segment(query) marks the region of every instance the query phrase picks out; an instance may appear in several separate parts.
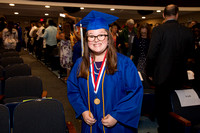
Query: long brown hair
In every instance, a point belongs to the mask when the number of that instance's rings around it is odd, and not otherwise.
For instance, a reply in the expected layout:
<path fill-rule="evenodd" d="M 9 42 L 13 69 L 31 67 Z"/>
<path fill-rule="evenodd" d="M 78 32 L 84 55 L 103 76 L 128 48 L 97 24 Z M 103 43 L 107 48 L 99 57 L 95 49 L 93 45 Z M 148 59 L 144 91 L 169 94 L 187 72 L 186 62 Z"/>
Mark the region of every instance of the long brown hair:
<path fill-rule="evenodd" d="M 140 38 L 141 38 L 141 33 L 140 33 L 142 28 L 146 28 L 147 30 L 147 38 L 150 39 L 151 34 L 150 25 L 148 23 L 144 23 L 140 25 L 138 30 L 137 37 Z"/>
<path fill-rule="evenodd" d="M 107 53 L 106 58 L 107 56 L 106 68 L 106 72 L 107 74 L 111 74 L 111 75 L 115 73 L 117 70 L 117 55 L 116 50 L 114 46 L 114 41 L 111 34 L 107 29 L 106 31 L 108 34 L 108 44 Z M 81 65 L 79 66 L 78 77 L 80 77 L 87 78 L 90 65 L 90 56 L 92 56 L 91 51 L 88 46 L 87 36 L 87 32 L 85 37 L 84 52 L 84 56 L 83 54 Z"/>

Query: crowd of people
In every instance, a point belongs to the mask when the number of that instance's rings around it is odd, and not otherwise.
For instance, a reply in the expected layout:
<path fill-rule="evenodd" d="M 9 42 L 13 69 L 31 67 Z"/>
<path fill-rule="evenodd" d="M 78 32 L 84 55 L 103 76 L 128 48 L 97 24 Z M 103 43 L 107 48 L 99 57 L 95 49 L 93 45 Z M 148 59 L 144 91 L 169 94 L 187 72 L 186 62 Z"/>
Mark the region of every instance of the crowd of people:
<path fill-rule="evenodd" d="M 55 63 L 57 63 L 53 57 L 57 55 L 60 56 L 61 73 L 66 73 L 65 69 L 67 70 L 68 76 L 73 65 L 80 56 L 81 58 L 81 43 L 80 30 L 78 26 L 73 26 L 82 18 L 72 16 L 65 12 L 65 17 L 71 19 L 73 22 L 60 24 L 57 26 L 51 19 L 47 24 L 40 21 L 36 22 L 31 22 L 31 27 L 25 27 L 23 32 L 20 23 L 14 23 L 11 21 L 7 22 L 3 16 L 1 19 L 1 40 L 5 49 L 15 49 L 20 52 L 22 46 L 31 53 L 29 54 L 34 54 L 39 60 L 44 59 L 46 65 L 51 66 L 52 70 L 56 69 Z M 135 23 L 133 19 L 128 19 L 124 25 L 120 26 L 115 22 L 110 25 L 109 30 L 111 33 L 114 40 L 114 45 L 117 51 L 129 57 L 133 61 L 137 68 L 141 73 L 145 73 L 146 59 L 147 54 L 151 38 L 151 32 L 154 27 L 162 25 L 158 23 L 153 26 L 147 23 Z M 199 23 L 196 21 L 191 21 L 187 27 L 193 31 L 195 39 L 196 57 L 198 59 L 199 41 Z M 196 70 L 197 76 L 200 71 Z M 62 53 L 64 49 L 64 54 Z M 62 45 L 65 44 L 66 46 Z"/>
<path fill-rule="evenodd" d="M 3 16 L 0 21 L 2 47 L 6 49 L 15 49 L 19 52 L 23 46 L 30 54 L 34 54 L 38 60 L 44 61 L 46 65 L 51 67 L 52 70 L 56 69 L 57 64 L 59 60 L 59 69 L 61 74 L 66 73 L 65 77 L 69 77 L 68 83 L 68 87 L 75 90 L 68 89 L 68 97 L 77 113 L 77 117 L 82 116 L 84 121 L 83 125 L 85 131 L 89 131 L 91 126 L 95 125 L 95 131 L 102 130 L 97 128 L 98 124 L 105 126 L 112 127 L 117 124 L 119 128 L 113 128 L 113 131 L 121 129 L 128 132 L 134 130 L 125 127 L 123 124 L 127 124 L 125 112 L 121 111 L 121 116 L 117 116 L 115 110 L 113 113 L 111 107 L 105 111 L 112 113 L 105 116 L 99 116 L 95 109 L 88 110 L 86 106 L 88 97 L 78 99 L 83 103 L 75 103 L 77 98 L 74 91 L 78 91 L 77 84 L 85 89 L 77 94 L 85 94 L 88 90 L 87 86 L 83 85 L 85 81 L 81 77 L 87 79 L 91 78 L 98 79 L 100 71 L 104 63 L 106 64 L 106 68 L 101 71 L 114 77 L 108 77 L 114 82 L 109 84 L 105 80 L 105 86 L 110 86 L 111 89 L 117 87 L 115 84 L 119 85 L 121 76 L 123 82 L 127 82 L 125 88 L 127 92 L 116 92 L 118 96 L 122 93 L 121 99 L 131 97 L 135 99 L 131 91 L 136 90 L 142 94 L 141 85 L 135 70 L 140 71 L 147 78 L 149 82 L 155 85 L 156 103 L 158 114 L 159 132 L 163 133 L 167 132 L 165 127 L 166 125 L 166 114 L 169 110 L 169 97 L 170 91 L 187 85 L 187 70 L 192 70 L 195 74 L 195 81 L 194 85 L 199 86 L 200 76 L 200 24 L 196 21 L 192 21 L 186 26 L 178 23 L 178 7 L 175 5 L 169 5 L 165 7 L 163 15 L 164 20 L 162 24 L 157 24 L 153 26 L 147 23 L 135 23 L 133 19 L 128 19 L 124 25 L 120 27 L 116 22 L 109 23 L 109 28 L 101 27 L 103 22 L 93 17 L 101 26 L 97 28 L 94 26 L 87 25 L 84 31 L 85 40 L 84 53 L 82 54 L 80 26 L 76 24 L 82 19 L 84 23 L 84 18 L 75 17 L 65 13 L 65 18 L 71 19 L 73 22 L 66 22 L 56 25 L 53 20 L 49 20 L 47 25 L 40 21 L 31 23 L 31 27 L 25 27 L 23 33 L 20 23 L 7 22 Z M 105 47 L 98 51 L 92 43 L 100 41 Z M 138 115 L 132 118 L 136 121 L 131 121 L 133 128 L 137 128 L 138 120 Z M 94 73 L 95 77 L 88 75 L 91 66 Z M 97 93 L 92 93 L 90 97 L 97 98 Z M 123 105 L 114 107 L 118 110 L 122 109 Z M 111 100 L 104 103 L 114 104 Z M 119 97 L 114 100 L 118 99 L 119 105 L 121 101 Z M 93 66 L 89 65 L 92 59 Z M 93 104 L 99 104 L 98 101 L 100 98 Z M 120 77 L 116 78 L 115 72 Z M 108 62 L 104 62 L 105 56 Z M 88 85 L 93 86 L 92 81 Z M 105 97 L 110 97 L 110 95 L 105 95 Z M 141 104 L 140 100 L 136 104 Z M 87 22 L 94 21 L 89 19 Z M 127 103 L 124 108 L 128 107 Z M 82 56 L 82 61 L 79 59 Z M 72 69 L 72 74 L 69 76 Z M 79 72 L 78 77 L 76 72 Z M 90 105 L 94 108 L 95 105 Z M 124 93 L 131 93 L 127 95 Z M 102 117 L 106 119 L 101 120 Z M 133 87 L 127 85 L 133 85 Z M 138 108 L 142 107 L 138 105 Z M 96 81 L 94 80 L 95 86 Z M 117 73 L 119 71 L 122 73 Z M 110 94 L 111 92 L 106 92 Z"/>
<path fill-rule="evenodd" d="M 81 55 L 80 38 L 78 34 L 78 31 L 73 30 L 73 23 L 66 23 L 57 26 L 51 19 L 46 22 L 38 21 L 34 21 L 30 23 L 30 27 L 25 27 L 23 32 L 19 24 L 20 23 L 15 23 L 12 21 L 7 21 L 3 16 L 1 19 L 1 38 L 2 46 L 0 47 L 7 49 L 15 49 L 19 52 L 20 52 L 22 47 L 39 60 L 43 61 L 47 66 L 51 68 L 51 70 L 55 70 L 59 69 L 60 73 L 61 73 L 60 76 L 65 76 L 69 75 L 71 68 L 75 62 Z"/>

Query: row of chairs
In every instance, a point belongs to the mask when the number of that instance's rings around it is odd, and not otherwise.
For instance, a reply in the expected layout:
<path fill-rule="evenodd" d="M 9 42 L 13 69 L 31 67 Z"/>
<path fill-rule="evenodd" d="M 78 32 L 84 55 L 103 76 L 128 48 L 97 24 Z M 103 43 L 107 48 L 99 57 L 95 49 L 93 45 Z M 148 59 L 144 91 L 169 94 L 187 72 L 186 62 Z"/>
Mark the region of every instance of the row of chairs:
<path fill-rule="evenodd" d="M 0 65 L 4 67 L 6 67 L 6 66 L 15 64 L 24 63 L 22 58 L 20 57 L 4 57 L 6 58 L 1 58 L 0 61 Z"/>
<path fill-rule="evenodd" d="M 24 64 L 24 63 L 23 59 L 19 56 L 19 52 L 18 52 L 14 50 L 9 50 L 1 49 L 0 56 L 0 77 L 1 83 L 0 94 L 4 94 L 5 84 L 5 79 L 6 81 L 9 77 L 20 76 L 31 75 L 31 69 L 28 64 Z"/>
<path fill-rule="evenodd" d="M 29 65 L 27 64 L 21 63 L 19 64 L 15 64 L 6 66 L 5 68 L 0 65 L 0 80 L 1 84 L 0 87 L 0 93 L 1 91 L 0 95 L 1 94 L 4 94 L 5 86 L 5 82 L 8 78 L 18 76 L 28 76 L 32 74 L 31 71 L 31 69 Z"/>
<path fill-rule="evenodd" d="M 28 64 L 24 64 L 23 59 L 18 56 L 14 51 L 7 51 L 4 53 L 0 53 L 0 77 L 2 84 L 3 91 L 3 95 L 0 95 L 0 102 L 1 100 L 0 109 L 0 133 L 11 133 L 11 129 L 13 133 L 68 133 L 70 130 L 70 133 L 76 133 L 75 129 L 71 122 L 67 122 L 65 125 L 65 120 L 64 111 L 62 105 L 59 101 L 51 99 L 46 99 L 47 95 L 47 91 L 43 91 L 42 80 L 38 77 L 31 75 L 31 69 Z M 3 123 L 3 117 L 5 121 Z M 3 116 L 3 111 L 5 113 Z M 7 56 L 3 55 L 7 54 Z"/>
<path fill-rule="evenodd" d="M 0 66 L 0 79 L 5 80 L 9 78 L 9 77 L 20 76 L 27 76 L 32 74 L 31 71 L 31 69 L 29 65 L 27 64 L 22 63 L 18 63 L 18 64 L 9 65 L 5 67 Z"/>
<path fill-rule="evenodd" d="M 23 59 L 20 57 L 19 52 L 13 50 L 9 50 L 9 52 L 7 49 L 6 51 L 0 52 L 0 65 L 4 67 L 6 67 L 6 66 L 18 63 L 23 63 Z"/>
<path fill-rule="evenodd" d="M 64 110 L 62 104 L 58 101 L 54 99 L 38 99 L 36 100 L 32 100 L 20 103 L 16 103 L 15 102 L 16 106 L 13 112 L 13 118 L 10 118 L 10 113 L 8 108 L 7 105 L 1 105 L 0 103 L 0 132 L 3 133 L 10 133 L 11 131 L 11 123 L 13 126 L 12 132 L 15 133 L 70 133 L 75 133 L 75 129 L 71 127 L 73 127 L 72 123 L 66 123 L 65 120 Z"/>
<path fill-rule="evenodd" d="M 18 54 L 20 53 L 15 50 L 8 50 L 2 49 L 4 50 L 0 49 L 0 59 L 6 57 L 14 57 L 12 56 L 19 57 L 20 55 Z"/>
<path fill-rule="evenodd" d="M 169 124 L 170 128 L 170 133 L 200 133 L 200 99 L 195 99 L 199 101 L 199 105 L 195 105 L 181 106 L 181 101 L 176 92 L 175 91 L 171 93 L 171 100 L 172 110 L 169 114 L 170 122 Z M 198 96 L 199 98 L 200 96 L 200 90 L 198 89 L 193 89 Z M 180 91 L 184 91 L 188 89 L 184 89 Z M 186 96 L 188 95 L 190 94 L 186 94 Z M 194 100 L 193 102 L 195 102 Z"/>
<path fill-rule="evenodd" d="M 25 99 L 45 98 L 47 95 L 47 91 L 43 91 L 43 89 L 42 80 L 38 77 L 30 75 L 31 76 L 19 76 L 11 77 L 6 80 L 5 81 L 5 90 L 4 95 L 0 95 L 0 99 L 2 104 L 13 102 L 20 102 L 24 100 Z"/>
<path fill-rule="evenodd" d="M 185 107 L 182 107 L 180 101 L 180 99 L 177 94 L 176 91 L 173 91 L 170 96 L 172 110 L 169 113 L 169 132 L 172 133 L 200 133 L 200 113 L 199 115 L 200 109 L 200 90 L 199 88 L 195 86 L 194 82 L 195 80 L 194 75 L 191 71 L 188 71 L 188 81 L 184 84 L 187 84 L 179 91 L 183 91 L 184 92 L 185 90 L 192 89 L 197 93 L 198 97 L 199 105 L 193 105 Z M 144 73 L 141 73 L 143 86 L 144 88 L 144 94 L 143 99 L 142 110 L 141 114 L 147 116 L 152 120 L 153 120 L 157 117 L 155 117 L 156 112 L 155 105 L 155 96 L 154 91 L 155 88 L 153 84 L 146 76 Z"/>

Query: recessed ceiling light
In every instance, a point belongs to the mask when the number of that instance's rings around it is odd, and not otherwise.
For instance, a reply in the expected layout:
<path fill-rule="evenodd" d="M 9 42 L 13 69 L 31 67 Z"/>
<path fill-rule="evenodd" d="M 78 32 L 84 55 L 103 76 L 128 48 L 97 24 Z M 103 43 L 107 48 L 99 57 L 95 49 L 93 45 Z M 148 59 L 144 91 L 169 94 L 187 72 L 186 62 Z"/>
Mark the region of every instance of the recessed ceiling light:
<path fill-rule="evenodd" d="M 50 8 L 50 6 L 46 5 L 45 8 Z"/>
<path fill-rule="evenodd" d="M 145 15 L 144 17 L 143 15 L 142 19 L 146 19 Z"/>
<path fill-rule="evenodd" d="M 15 4 L 11 3 L 10 2 L 9 6 L 15 6 Z"/>
<path fill-rule="evenodd" d="M 46 13 L 45 12 L 45 16 L 48 16 L 50 14 Z"/>
<path fill-rule="evenodd" d="M 81 10 L 85 9 L 83 8 L 85 7 L 80 7 Z"/>
<path fill-rule="evenodd" d="M 113 11 L 116 9 L 112 8 L 109 10 Z"/>
<path fill-rule="evenodd" d="M 14 12 L 15 15 L 18 15 L 20 13 L 18 12 Z"/>
<path fill-rule="evenodd" d="M 161 12 L 161 10 L 156 10 L 156 12 Z"/>
<path fill-rule="evenodd" d="M 65 17 L 65 14 L 61 13 L 60 14 L 59 13 L 60 17 Z"/>

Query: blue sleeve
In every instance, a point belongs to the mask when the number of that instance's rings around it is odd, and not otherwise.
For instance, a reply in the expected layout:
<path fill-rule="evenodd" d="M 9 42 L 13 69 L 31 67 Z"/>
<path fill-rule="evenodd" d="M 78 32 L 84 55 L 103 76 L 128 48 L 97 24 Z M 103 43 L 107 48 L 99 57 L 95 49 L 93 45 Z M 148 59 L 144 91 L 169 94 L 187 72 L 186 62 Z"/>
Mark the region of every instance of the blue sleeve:
<path fill-rule="evenodd" d="M 85 105 L 84 104 L 80 91 L 79 84 L 78 80 L 77 75 L 78 68 L 81 61 L 82 60 L 78 59 L 71 72 L 68 78 L 67 83 L 67 94 L 69 101 L 76 113 L 76 118 L 77 118 L 81 117 L 82 113 L 87 110 L 88 110 L 88 107 Z"/>
<path fill-rule="evenodd" d="M 119 122 L 123 124 L 134 128 L 138 128 L 138 125 L 140 117 L 142 103 L 143 93 L 143 87 L 137 70 L 135 66 L 131 60 L 127 58 L 126 62 L 123 62 L 122 68 L 118 68 L 122 70 L 122 79 L 123 79 L 122 83 L 123 88 L 122 88 L 126 93 L 126 94 L 116 105 L 113 110 L 110 114 L 113 117 Z"/>

